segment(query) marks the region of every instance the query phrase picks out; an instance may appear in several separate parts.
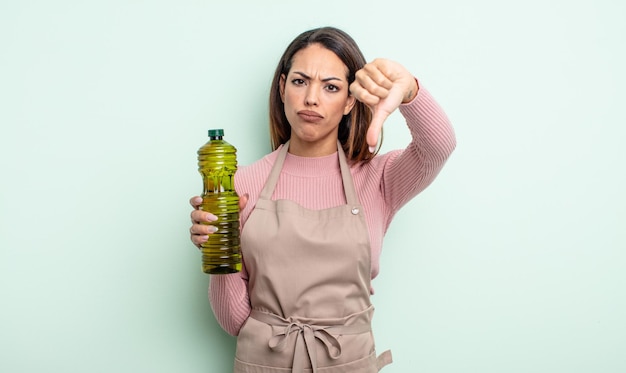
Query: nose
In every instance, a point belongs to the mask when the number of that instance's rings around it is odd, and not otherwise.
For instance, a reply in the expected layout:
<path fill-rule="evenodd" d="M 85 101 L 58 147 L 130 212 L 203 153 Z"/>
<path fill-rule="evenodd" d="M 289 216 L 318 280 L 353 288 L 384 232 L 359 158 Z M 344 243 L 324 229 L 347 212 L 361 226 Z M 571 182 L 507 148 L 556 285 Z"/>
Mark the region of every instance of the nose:
<path fill-rule="evenodd" d="M 319 102 L 319 99 L 317 90 L 314 84 L 313 84 L 308 87 L 305 98 L 305 105 L 308 106 L 317 106 Z"/>

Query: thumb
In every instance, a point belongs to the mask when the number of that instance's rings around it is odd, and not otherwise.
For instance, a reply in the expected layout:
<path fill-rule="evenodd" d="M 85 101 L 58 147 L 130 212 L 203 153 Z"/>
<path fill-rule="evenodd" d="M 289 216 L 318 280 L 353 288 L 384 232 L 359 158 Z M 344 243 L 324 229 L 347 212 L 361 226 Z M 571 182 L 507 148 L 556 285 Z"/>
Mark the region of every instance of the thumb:
<path fill-rule="evenodd" d="M 369 146 L 369 150 L 373 153 L 378 145 L 380 133 L 384 122 L 390 114 L 387 111 L 375 108 L 373 112 L 372 120 L 368 128 L 366 136 L 366 140 Z"/>
<path fill-rule="evenodd" d="M 398 108 L 402 101 L 403 97 L 403 91 L 401 85 L 395 84 L 389 92 L 388 96 L 380 101 L 373 108 L 373 112 L 372 121 L 368 129 L 367 136 L 367 142 L 370 147 L 370 151 L 373 152 L 378 144 L 379 137 L 383 124 L 388 117 Z"/>

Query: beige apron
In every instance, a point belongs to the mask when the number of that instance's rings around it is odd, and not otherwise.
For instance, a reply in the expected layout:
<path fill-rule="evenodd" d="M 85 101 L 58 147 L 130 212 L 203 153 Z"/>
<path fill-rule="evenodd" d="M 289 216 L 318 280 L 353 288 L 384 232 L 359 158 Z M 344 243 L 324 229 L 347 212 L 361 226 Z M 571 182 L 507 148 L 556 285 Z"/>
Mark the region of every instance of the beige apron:
<path fill-rule="evenodd" d="M 332 373 L 347 372 L 374 373 L 391 362 L 391 353 L 387 351 L 377 358 L 371 327 L 373 308 L 370 302 L 371 253 L 368 233 L 362 208 L 358 200 L 344 153 L 338 143 L 339 159 L 347 205 L 320 210 L 309 210 L 289 200 L 271 201 L 288 149 L 288 141 L 280 150 L 276 161 L 254 209 L 247 221 L 242 233 L 242 247 L 249 278 L 249 290 L 252 313 L 238 334 L 234 373 L 254 373 L 295 372 Z"/>

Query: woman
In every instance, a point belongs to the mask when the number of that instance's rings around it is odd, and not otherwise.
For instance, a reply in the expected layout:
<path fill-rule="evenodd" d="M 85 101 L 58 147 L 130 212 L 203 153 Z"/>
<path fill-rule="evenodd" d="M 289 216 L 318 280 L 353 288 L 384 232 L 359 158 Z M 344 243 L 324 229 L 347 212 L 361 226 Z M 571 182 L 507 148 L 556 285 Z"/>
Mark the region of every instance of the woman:
<path fill-rule="evenodd" d="M 211 276 L 209 290 L 210 301 L 218 322 L 228 333 L 238 336 L 234 372 L 300 372 L 310 368 L 313 372 L 376 372 L 392 360 L 388 351 L 376 357 L 371 325 L 373 307 L 370 302 L 371 280 L 377 276 L 383 236 L 393 216 L 400 208 L 432 182 L 455 147 L 455 136 L 446 115 L 429 94 L 402 65 L 382 58 L 367 64 L 358 47 L 349 35 L 338 29 L 327 27 L 303 32 L 288 46 L 277 67 L 270 92 L 270 131 L 274 151 L 251 165 L 238 168 L 234 184 L 241 198 L 242 248 L 244 267 L 241 273 Z M 384 119 L 398 108 L 406 120 L 413 139 L 406 149 L 378 155 L 380 133 Z M 216 219 L 210 212 L 198 210 L 202 199 L 193 196 L 191 240 L 198 247 L 215 229 L 209 224 Z"/>

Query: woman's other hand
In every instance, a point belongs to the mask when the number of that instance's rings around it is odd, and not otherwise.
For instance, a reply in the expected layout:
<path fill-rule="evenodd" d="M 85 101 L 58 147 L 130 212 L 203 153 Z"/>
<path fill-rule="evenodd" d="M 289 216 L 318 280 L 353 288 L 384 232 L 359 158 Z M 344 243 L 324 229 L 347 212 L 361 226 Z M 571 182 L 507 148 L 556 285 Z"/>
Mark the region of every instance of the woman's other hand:
<path fill-rule="evenodd" d="M 358 100 L 369 106 L 373 111 L 372 121 L 368 129 L 367 142 L 371 151 L 375 149 L 377 145 L 382 126 L 387 117 L 403 103 L 408 103 L 416 97 L 419 88 L 415 77 L 399 63 L 385 59 L 375 59 L 356 72 L 355 80 L 350 87 L 350 92 Z"/>

